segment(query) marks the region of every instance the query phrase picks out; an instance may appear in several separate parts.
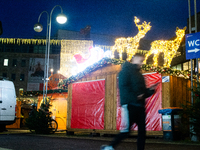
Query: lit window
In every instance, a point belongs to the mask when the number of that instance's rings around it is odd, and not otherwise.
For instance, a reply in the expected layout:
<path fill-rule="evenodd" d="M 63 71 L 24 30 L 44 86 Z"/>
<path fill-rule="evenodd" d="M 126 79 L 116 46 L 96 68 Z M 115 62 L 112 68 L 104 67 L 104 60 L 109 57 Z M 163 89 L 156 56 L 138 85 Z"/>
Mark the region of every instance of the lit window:
<path fill-rule="evenodd" d="M 190 63 L 187 62 L 183 63 L 183 70 L 189 70 L 189 64 Z"/>
<path fill-rule="evenodd" d="M 4 59 L 4 66 L 8 66 L 8 59 Z"/>
<path fill-rule="evenodd" d="M 174 66 L 170 68 L 175 69 L 176 69 L 176 66 Z"/>
<path fill-rule="evenodd" d="M 177 66 L 177 70 L 182 70 L 181 64 L 178 64 Z"/>

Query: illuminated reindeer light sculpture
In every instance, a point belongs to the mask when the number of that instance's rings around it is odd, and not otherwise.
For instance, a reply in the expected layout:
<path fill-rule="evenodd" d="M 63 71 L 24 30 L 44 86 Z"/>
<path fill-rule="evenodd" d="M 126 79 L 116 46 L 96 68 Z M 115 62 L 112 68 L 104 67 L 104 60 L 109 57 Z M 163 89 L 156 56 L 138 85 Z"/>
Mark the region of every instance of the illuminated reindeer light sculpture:
<path fill-rule="evenodd" d="M 119 56 L 122 61 L 122 54 L 125 50 L 127 53 L 127 60 L 130 60 L 132 57 L 137 51 L 137 49 L 139 45 L 140 39 L 144 37 L 147 32 L 151 29 L 150 22 L 147 24 L 145 20 L 141 25 L 139 25 L 137 24 L 141 21 L 136 17 L 134 17 L 134 20 L 135 24 L 137 27 L 139 31 L 137 35 L 135 37 L 121 38 L 116 39 L 115 44 L 112 49 L 112 56 L 114 59 L 114 55 L 115 49 L 119 54 Z"/>
<path fill-rule="evenodd" d="M 145 65 L 148 58 L 151 54 L 154 54 L 153 61 L 154 61 L 153 65 L 156 66 L 158 65 L 158 59 L 159 53 L 163 52 L 164 54 L 164 67 L 170 67 L 171 62 L 176 53 L 185 34 L 186 27 L 182 28 L 184 29 L 179 29 L 177 26 L 176 31 L 176 39 L 172 40 L 164 40 L 166 41 L 159 40 L 153 41 L 151 44 L 151 48 L 149 52 L 145 55 L 145 59 L 144 61 Z"/>

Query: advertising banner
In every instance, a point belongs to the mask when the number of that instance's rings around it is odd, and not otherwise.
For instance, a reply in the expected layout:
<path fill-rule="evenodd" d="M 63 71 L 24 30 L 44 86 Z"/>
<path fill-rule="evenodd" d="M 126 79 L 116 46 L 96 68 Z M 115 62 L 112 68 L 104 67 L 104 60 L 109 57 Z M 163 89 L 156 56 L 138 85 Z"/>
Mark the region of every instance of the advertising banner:
<path fill-rule="evenodd" d="M 45 59 L 43 58 L 30 58 L 29 63 L 28 78 L 28 82 L 37 83 L 43 83 L 44 73 L 45 63 Z M 53 68 L 53 59 L 49 59 L 49 76 L 51 75 L 50 73 L 50 69 Z"/>

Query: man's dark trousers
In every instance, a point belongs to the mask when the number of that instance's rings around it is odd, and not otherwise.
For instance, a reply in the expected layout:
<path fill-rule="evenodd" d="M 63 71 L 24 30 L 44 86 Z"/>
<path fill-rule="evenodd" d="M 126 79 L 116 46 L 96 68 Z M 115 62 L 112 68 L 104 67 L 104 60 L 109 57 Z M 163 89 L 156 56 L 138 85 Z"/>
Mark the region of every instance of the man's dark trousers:
<path fill-rule="evenodd" d="M 145 109 L 144 107 L 136 106 L 129 104 L 127 104 L 126 107 L 122 106 L 124 109 L 125 107 L 125 116 L 121 116 L 123 117 L 127 117 L 128 126 L 127 127 L 128 130 L 121 130 L 120 132 L 114 139 L 111 143 L 111 146 L 116 147 L 119 142 L 124 139 L 128 137 L 130 133 L 131 129 L 131 125 L 132 127 L 133 123 L 136 123 L 138 127 L 138 132 L 137 145 L 137 149 L 140 150 L 144 150 L 146 134 L 146 127 L 145 120 L 146 118 Z"/>

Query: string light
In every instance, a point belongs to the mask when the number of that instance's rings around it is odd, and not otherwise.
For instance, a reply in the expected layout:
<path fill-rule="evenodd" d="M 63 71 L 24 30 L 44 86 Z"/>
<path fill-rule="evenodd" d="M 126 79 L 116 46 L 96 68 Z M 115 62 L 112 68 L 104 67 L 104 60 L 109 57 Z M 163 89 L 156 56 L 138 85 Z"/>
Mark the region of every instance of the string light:
<path fill-rule="evenodd" d="M 61 44 L 60 61 L 60 73 L 64 75 L 69 77 L 69 76 L 73 75 L 73 70 L 75 70 L 77 66 L 76 62 L 73 56 L 78 53 L 87 56 L 89 55 L 89 46 L 90 48 L 93 44 L 93 41 L 89 40 L 61 40 Z"/>
<path fill-rule="evenodd" d="M 154 61 L 153 65 L 156 66 L 158 66 L 158 57 L 161 52 L 164 53 L 164 67 L 170 67 L 171 62 L 176 53 L 185 34 L 186 27 L 182 28 L 184 29 L 179 29 L 177 26 L 176 31 L 176 39 L 172 40 L 164 40 L 166 41 L 161 40 L 157 40 L 151 43 L 151 48 L 149 52 L 145 55 L 145 59 L 144 61 L 145 65 L 148 58 L 151 54 L 154 54 L 153 61 Z"/>
<path fill-rule="evenodd" d="M 140 39 L 144 37 L 147 32 L 151 29 L 150 22 L 147 24 L 145 20 L 141 25 L 138 25 L 138 24 L 140 21 L 135 15 L 134 20 L 135 24 L 138 29 L 138 34 L 134 37 L 123 38 L 119 38 L 115 40 L 115 44 L 112 49 L 112 58 L 114 58 L 114 53 L 116 50 L 119 54 L 119 57 L 121 61 L 122 59 L 122 53 L 125 52 L 127 53 L 127 60 L 130 60 L 132 57 L 137 51 L 137 49 L 139 45 Z"/>
<path fill-rule="evenodd" d="M 24 44 L 22 45 L 26 44 L 41 45 L 39 44 L 46 45 L 46 39 L 29 39 L 13 38 L 0 38 L 0 43 L 5 44 L 19 44 L 17 45 Z M 50 39 L 50 44 L 53 45 L 59 45 L 61 44 L 61 40 L 56 40 L 52 39 L 51 41 Z"/>

